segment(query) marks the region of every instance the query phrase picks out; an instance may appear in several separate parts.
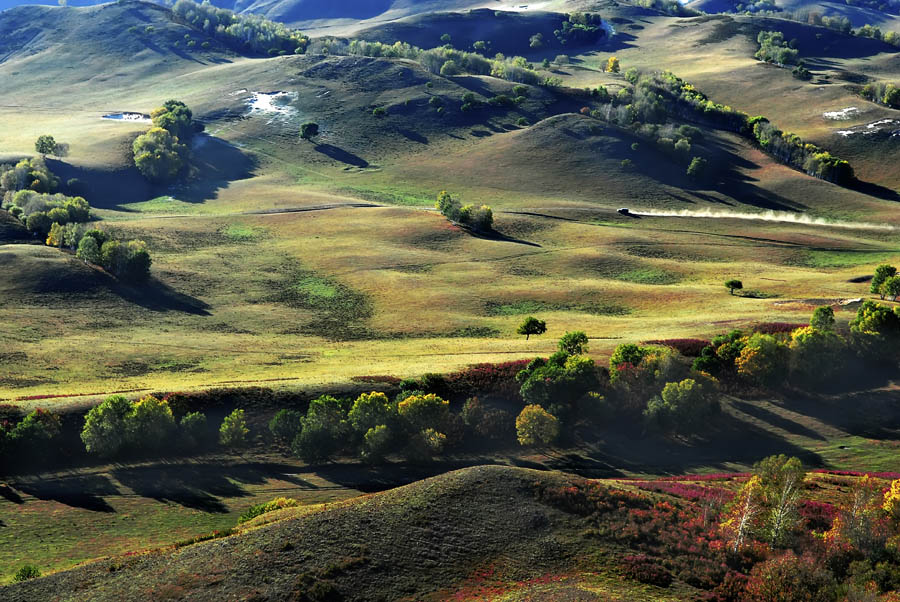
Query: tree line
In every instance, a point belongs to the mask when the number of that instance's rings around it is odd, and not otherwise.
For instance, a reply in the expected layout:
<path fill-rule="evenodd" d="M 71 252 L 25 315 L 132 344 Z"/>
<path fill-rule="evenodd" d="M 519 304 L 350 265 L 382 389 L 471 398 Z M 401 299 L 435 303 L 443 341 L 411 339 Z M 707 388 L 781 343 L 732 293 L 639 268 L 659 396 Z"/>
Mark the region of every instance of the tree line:
<path fill-rule="evenodd" d="M 631 129 L 638 134 L 654 136 L 659 124 L 665 124 L 670 116 L 705 123 L 738 133 L 752 140 L 776 159 L 811 176 L 841 185 L 848 185 L 856 178 L 850 163 L 790 133 L 784 132 L 773 125 L 765 116 L 751 117 L 726 105 L 715 103 L 692 85 L 668 71 L 646 74 L 629 68 L 624 78 L 632 85 L 611 96 L 603 86 L 589 92 L 599 107 L 583 111 L 593 117 Z"/>
<path fill-rule="evenodd" d="M 273 56 L 289 54 L 303 54 L 310 40 L 300 32 L 281 23 L 275 22 L 258 15 L 239 15 L 228 9 L 218 8 L 207 2 L 199 4 L 191 0 L 177 0 L 172 8 L 175 20 L 207 35 L 240 52 Z"/>

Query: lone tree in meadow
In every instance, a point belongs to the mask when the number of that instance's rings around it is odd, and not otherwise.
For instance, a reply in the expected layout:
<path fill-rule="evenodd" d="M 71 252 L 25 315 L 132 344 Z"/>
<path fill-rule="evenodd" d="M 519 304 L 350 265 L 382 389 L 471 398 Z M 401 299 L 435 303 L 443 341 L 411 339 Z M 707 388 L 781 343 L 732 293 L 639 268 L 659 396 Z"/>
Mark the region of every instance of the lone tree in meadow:
<path fill-rule="evenodd" d="M 612 55 L 608 60 L 606 67 L 606 71 L 610 73 L 620 73 L 620 64 L 618 58 Z"/>
<path fill-rule="evenodd" d="M 887 278 L 881 285 L 879 289 L 883 299 L 885 296 L 894 302 L 900 294 L 900 276 L 895 275 Z"/>
<path fill-rule="evenodd" d="M 547 329 L 545 321 L 529 316 L 520 324 L 517 330 L 517 334 L 522 335 L 526 335 L 526 340 L 528 340 L 531 335 L 540 335 L 545 333 Z"/>
<path fill-rule="evenodd" d="M 734 296 L 734 291 L 743 289 L 743 285 L 742 281 L 735 279 L 730 279 L 724 283 L 726 287 L 730 290 L 730 294 Z"/>
<path fill-rule="evenodd" d="M 319 135 L 319 127 L 317 123 L 312 122 L 308 122 L 302 124 L 300 128 L 300 137 L 305 140 L 310 141 L 314 138 Z"/>
<path fill-rule="evenodd" d="M 58 151 L 59 146 L 52 135 L 40 135 L 35 143 L 35 151 L 42 155 L 56 155 Z"/>

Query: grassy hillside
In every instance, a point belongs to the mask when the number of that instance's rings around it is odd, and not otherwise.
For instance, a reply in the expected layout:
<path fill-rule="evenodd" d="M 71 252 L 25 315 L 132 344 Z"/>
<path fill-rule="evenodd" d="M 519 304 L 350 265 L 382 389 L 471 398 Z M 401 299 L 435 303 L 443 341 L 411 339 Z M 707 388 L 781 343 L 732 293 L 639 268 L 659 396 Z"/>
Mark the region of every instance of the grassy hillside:
<path fill-rule="evenodd" d="M 845 17 L 850 20 L 853 28 L 857 28 L 867 24 L 878 26 L 885 31 L 897 31 L 900 26 L 900 5 L 896 1 L 848 3 L 844 2 L 813 0 L 777 0 L 770 4 L 761 4 L 756 8 L 747 8 L 747 4 L 731 0 L 693 0 L 686 5 L 709 14 L 738 12 L 738 5 L 744 5 L 744 10 L 759 10 L 791 13 L 801 20 L 807 15 L 817 12 L 820 16 L 837 17 Z"/>
<path fill-rule="evenodd" d="M 517 468 L 483 466 L 452 472 L 385 492 L 337 503 L 286 509 L 254 518 L 236 535 L 187 546 L 106 559 L 68 571 L 4 588 L 5 599 L 115 600 L 123 597 L 210 600 L 253 598 L 271 600 L 467 600 L 688 600 L 728 589 L 726 573 L 745 571 L 782 551 L 754 542 L 755 555 L 725 555 L 729 534 L 716 523 L 726 501 L 732 499 L 750 476 L 746 473 L 645 481 L 613 480 L 590 482 L 570 475 Z M 825 529 L 849 502 L 857 474 L 812 473 L 805 477 L 796 537 L 809 553 L 823 555 L 811 532 Z M 878 486 L 889 483 L 896 473 L 875 475 Z M 657 567 L 654 572 L 634 570 L 635 563 Z"/>

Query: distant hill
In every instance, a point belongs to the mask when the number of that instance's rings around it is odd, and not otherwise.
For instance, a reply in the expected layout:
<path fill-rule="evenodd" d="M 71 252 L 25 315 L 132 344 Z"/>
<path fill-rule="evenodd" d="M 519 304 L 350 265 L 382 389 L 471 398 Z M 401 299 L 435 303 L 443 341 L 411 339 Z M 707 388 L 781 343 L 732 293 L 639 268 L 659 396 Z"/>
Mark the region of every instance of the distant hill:
<path fill-rule="evenodd" d="M 570 50 L 556 39 L 554 33 L 567 18 L 563 13 L 534 11 L 522 12 L 498 11 L 490 9 L 476 9 L 465 12 L 446 12 L 417 15 L 382 24 L 357 32 L 354 37 L 371 41 L 390 43 L 400 40 L 424 48 L 431 48 L 442 44 L 440 37 L 445 34 L 451 35 L 451 44 L 458 49 L 471 50 L 474 43 L 478 41 L 489 42 L 487 56 L 499 52 L 506 54 L 526 54 L 535 50 L 529 46 L 530 38 L 538 33 L 543 37 L 541 51 L 554 49 L 560 53 Z"/>
<path fill-rule="evenodd" d="M 866 0 L 849 2 L 822 0 L 774 0 L 773 4 L 780 10 L 801 17 L 816 13 L 822 16 L 835 17 L 847 17 L 854 29 L 867 24 L 878 26 L 885 30 L 900 31 L 900 0 Z M 742 11 L 751 5 L 751 12 L 772 9 L 761 3 L 743 2 L 739 0 L 693 0 L 685 4 L 690 7 L 710 14 L 738 12 L 738 5 Z"/>

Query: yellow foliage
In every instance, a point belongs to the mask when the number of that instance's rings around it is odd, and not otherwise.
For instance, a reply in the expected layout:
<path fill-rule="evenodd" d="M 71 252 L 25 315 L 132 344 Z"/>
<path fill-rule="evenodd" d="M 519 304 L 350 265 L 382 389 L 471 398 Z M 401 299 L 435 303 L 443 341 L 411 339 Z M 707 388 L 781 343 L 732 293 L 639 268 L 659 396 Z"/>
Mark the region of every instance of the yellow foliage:
<path fill-rule="evenodd" d="M 900 520 L 900 479 L 898 479 L 893 481 L 889 490 L 885 494 L 882 508 L 887 513 L 896 519 Z"/>

